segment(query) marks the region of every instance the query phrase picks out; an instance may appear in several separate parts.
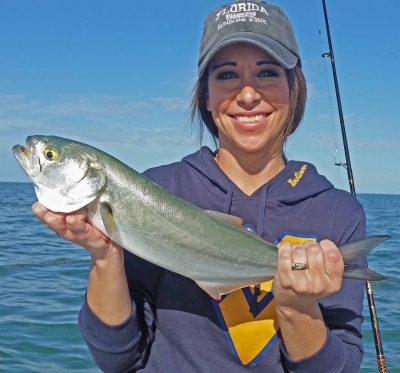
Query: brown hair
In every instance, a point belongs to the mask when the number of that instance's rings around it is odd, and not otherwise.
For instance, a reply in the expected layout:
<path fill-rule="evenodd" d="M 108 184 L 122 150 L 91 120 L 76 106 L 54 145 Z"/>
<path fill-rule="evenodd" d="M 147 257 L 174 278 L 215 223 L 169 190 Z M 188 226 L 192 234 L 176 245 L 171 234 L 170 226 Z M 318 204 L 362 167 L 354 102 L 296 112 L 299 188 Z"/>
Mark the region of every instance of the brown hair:
<path fill-rule="evenodd" d="M 302 119 L 304 114 L 307 92 L 306 82 L 300 66 L 294 68 L 286 71 L 290 90 L 290 96 L 289 111 L 286 125 L 279 139 L 284 144 L 290 135 L 293 134 L 298 127 Z M 190 121 L 193 126 L 197 126 L 199 142 L 202 143 L 204 132 L 204 124 L 215 145 L 218 146 L 218 129 L 214 122 L 211 112 L 207 110 L 208 76 L 208 68 L 198 80 L 193 90 L 193 95 L 191 105 L 191 110 Z"/>

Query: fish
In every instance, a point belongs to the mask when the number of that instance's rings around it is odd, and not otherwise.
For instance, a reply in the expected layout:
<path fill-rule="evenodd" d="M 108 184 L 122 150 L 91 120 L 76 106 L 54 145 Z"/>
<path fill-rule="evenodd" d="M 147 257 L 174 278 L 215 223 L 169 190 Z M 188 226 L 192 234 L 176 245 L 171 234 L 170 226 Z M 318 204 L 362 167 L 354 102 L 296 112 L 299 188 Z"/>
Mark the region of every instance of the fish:
<path fill-rule="evenodd" d="M 52 211 L 67 213 L 86 207 L 88 222 L 126 250 L 147 261 L 193 280 L 214 299 L 221 299 L 222 295 L 244 287 L 262 283 L 273 279 L 277 269 L 278 255 L 277 247 L 244 228 L 239 217 L 199 208 L 170 193 L 112 156 L 94 147 L 77 141 L 55 136 L 36 135 L 27 137 L 25 146 L 16 144 L 12 150 L 17 161 L 32 182 L 39 202 Z M 364 266 L 357 265 L 356 261 L 390 236 L 380 235 L 338 245 L 345 264 L 343 277 L 362 280 L 382 280 L 386 277 Z"/>

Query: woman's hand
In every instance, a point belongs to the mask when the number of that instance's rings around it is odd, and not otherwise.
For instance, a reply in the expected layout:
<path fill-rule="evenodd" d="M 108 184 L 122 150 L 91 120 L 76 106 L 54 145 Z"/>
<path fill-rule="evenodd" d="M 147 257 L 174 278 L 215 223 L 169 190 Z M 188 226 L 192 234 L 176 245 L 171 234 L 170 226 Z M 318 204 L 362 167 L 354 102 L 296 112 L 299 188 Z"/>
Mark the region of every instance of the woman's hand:
<path fill-rule="evenodd" d="M 43 206 L 39 201 L 33 204 L 32 209 L 33 213 L 51 229 L 61 237 L 67 240 L 75 243 L 85 248 L 92 253 L 94 259 L 103 259 L 114 255 L 121 254 L 121 247 L 109 239 L 101 232 L 87 222 L 87 216 L 85 208 L 69 213 L 54 212 Z"/>
<path fill-rule="evenodd" d="M 276 305 L 279 307 L 291 308 L 301 312 L 306 312 L 308 307 L 313 306 L 316 300 L 338 291 L 341 287 L 344 265 L 341 255 L 336 245 L 332 241 L 326 240 L 322 240 L 319 244 L 313 241 L 308 241 L 303 244 L 291 244 L 286 242 L 282 243 L 278 250 L 278 269 L 273 284 L 273 291 Z M 292 262 L 297 263 L 308 264 L 309 269 L 292 269 Z"/>
<path fill-rule="evenodd" d="M 319 244 L 313 241 L 308 241 L 303 244 L 282 243 L 278 250 L 278 268 L 272 287 L 282 337 L 288 354 L 295 361 L 312 355 L 322 348 L 327 338 L 327 332 L 321 311 L 316 300 L 336 292 L 341 288 L 344 265 L 340 252 L 334 243 L 328 240 L 323 240 Z M 308 264 L 308 269 L 292 269 L 292 263 Z"/>

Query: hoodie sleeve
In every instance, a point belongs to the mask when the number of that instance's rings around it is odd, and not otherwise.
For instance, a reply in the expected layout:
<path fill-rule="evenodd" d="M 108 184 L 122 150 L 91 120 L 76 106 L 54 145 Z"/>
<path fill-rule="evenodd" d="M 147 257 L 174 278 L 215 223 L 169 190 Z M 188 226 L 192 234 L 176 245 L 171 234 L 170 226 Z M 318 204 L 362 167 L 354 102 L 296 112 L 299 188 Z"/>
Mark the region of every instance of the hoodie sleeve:
<path fill-rule="evenodd" d="M 359 372 L 363 354 L 361 327 L 363 320 L 362 313 L 365 288 L 365 281 L 344 279 L 340 291 L 320 300 L 319 303 L 328 333 L 326 342 L 320 350 L 312 356 L 296 361 L 289 358 L 282 343 L 281 348 L 284 364 L 289 372 L 304 373 L 321 372 L 321 367 L 324 367 L 324 373 L 354 373 Z M 365 213 L 361 205 L 356 200 L 349 204 L 344 201 L 340 201 L 335 216 L 335 223 L 333 227 L 333 239 L 337 244 L 355 240 L 365 237 L 366 231 Z M 358 263 L 366 265 L 366 259 L 364 258 Z M 353 211 L 349 215 L 349 210 Z"/>
<path fill-rule="evenodd" d="M 106 373 L 134 372 L 144 367 L 148 359 L 151 347 L 154 340 L 157 325 L 155 301 L 159 278 L 165 273 L 163 269 L 136 256 L 129 252 L 125 251 L 124 263 L 130 294 L 133 301 L 132 311 L 129 317 L 121 325 L 113 326 L 105 324 L 91 311 L 86 300 L 79 314 L 79 327 L 96 364 Z M 174 163 L 170 165 L 147 170 L 143 175 L 173 193 L 178 195 L 181 184 L 178 179 L 170 176 L 179 164 Z M 160 173 L 160 169 L 165 170 Z"/>
<path fill-rule="evenodd" d="M 113 326 L 103 323 L 91 310 L 86 300 L 79 314 L 79 327 L 95 362 L 104 373 L 117 373 L 134 372 L 145 366 L 155 334 L 156 326 L 156 315 L 154 303 L 156 289 L 162 269 L 135 256 L 125 251 L 125 269 L 127 276 L 129 288 L 133 302 L 132 312 L 123 323 Z"/>

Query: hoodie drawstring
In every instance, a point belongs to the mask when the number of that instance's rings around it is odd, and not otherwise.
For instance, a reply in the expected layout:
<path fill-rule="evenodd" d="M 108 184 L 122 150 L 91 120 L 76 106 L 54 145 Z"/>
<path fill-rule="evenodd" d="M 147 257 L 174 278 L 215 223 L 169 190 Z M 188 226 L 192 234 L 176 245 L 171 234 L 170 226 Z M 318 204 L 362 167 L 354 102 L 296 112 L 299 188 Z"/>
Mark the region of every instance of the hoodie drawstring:
<path fill-rule="evenodd" d="M 249 312 L 252 313 L 252 314 L 254 318 L 257 316 L 258 312 L 257 312 L 258 296 L 261 295 L 260 284 L 256 284 L 255 286 L 254 284 L 254 292 L 252 296 Z"/>
<path fill-rule="evenodd" d="M 262 237 L 264 228 L 265 217 L 266 203 L 269 186 L 268 185 L 264 185 L 261 192 L 260 205 L 259 210 L 259 214 L 257 228 L 257 235 Z M 260 285 L 254 285 L 254 292 L 252 296 L 249 312 L 252 313 L 253 317 L 257 317 L 257 304 L 258 296 L 261 295 Z"/>
<path fill-rule="evenodd" d="M 257 235 L 261 237 L 262 237 L 264 228 L 265 217 L 266 205 L 267 195 L 268 193 L 269 185 L 265 184 L 262 188 L 260 202 L 259 212 L 257 230 Z"/>
<path fill-rule="evenodd" d="M 229 214 L 230 212 L 231 207 L 232 203 L 233 191 L 233 183 L 231 182 L 229 182 L 227 194 L 225 202 L 224 211 L 225 214 Z"/>

